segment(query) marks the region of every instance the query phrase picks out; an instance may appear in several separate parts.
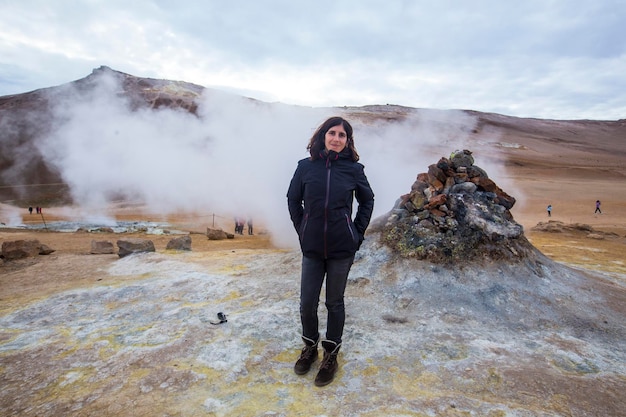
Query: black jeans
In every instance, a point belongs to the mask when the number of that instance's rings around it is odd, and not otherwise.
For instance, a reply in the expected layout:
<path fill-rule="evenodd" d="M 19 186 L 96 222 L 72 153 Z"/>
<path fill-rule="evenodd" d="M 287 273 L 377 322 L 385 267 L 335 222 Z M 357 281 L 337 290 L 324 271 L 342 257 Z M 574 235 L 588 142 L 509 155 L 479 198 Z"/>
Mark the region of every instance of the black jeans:
<path fill-rule="evenodd" d="M 350 269 L 355 256 L 341 259 L 316 259 L 303 256 L 302 263 L 300 309 L 303 336 L 312 340 L 319 340 L 318 319 L 318 308 L 322 285 L 326 277 L 326 299 L 325 304 L 328 311 L 326 339 L 341 344 L 345 318 L 344 294 Z"/>

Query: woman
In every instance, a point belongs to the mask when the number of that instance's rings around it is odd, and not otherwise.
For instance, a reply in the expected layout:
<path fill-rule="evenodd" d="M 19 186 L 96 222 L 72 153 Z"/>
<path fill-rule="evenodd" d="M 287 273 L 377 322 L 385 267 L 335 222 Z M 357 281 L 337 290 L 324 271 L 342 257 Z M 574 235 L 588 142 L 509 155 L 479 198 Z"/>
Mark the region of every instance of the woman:
<path fill-rule="evenodd" d="M 287 193 L 289 213 L 298 235 L 303 256 L 302 260 L 300 310 L 304 347 L 294 367 L 295 374 L 306 374 L 318 357 L 318 344 L 320 340 L 317 312 L 322 285 L 326 278 L 326 306 L 328 311 L 326 337 L 322 344 L 324 356 L 314 385 L 323 386 L 331 383 L 338 368 L 337 355 L 341 346 L 345 317 L 344 296 L 348 275 L 356 253 L 362 242 L 372 214 L 374 203 L 374 195 L 364 172 L 364 166 L 358 162 L 359 156 L 354 145 L 353 130 L 349 122 L 340 117 L 331 117 L 319 126 L 311 138 L 307 147 L 311 157 L 299 161 Z M 352 219 L 352 206 L 355 196 L 358 203 L 357 215 Z"/>

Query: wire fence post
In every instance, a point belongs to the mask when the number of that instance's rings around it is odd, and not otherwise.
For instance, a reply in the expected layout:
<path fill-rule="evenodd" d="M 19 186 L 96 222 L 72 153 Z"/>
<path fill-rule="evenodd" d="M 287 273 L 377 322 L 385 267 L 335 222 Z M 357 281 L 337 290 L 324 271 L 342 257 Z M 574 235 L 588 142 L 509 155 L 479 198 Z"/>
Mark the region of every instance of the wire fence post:
<path fill-rule="evenodd" d="M 47 226 L 44 218 L 43 213 L 40 208 L 40 214 L 45 227 L 46 231 L 50 231 L 47 228 Z"/>

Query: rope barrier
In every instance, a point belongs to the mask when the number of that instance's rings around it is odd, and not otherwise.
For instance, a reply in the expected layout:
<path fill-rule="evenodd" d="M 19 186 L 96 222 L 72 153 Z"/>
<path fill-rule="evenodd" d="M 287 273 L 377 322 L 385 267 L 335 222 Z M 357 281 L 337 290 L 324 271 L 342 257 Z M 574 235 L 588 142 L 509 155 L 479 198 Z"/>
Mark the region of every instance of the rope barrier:
<path fill-rule="evenodd" d="M 57 186 L 61 185 L 66 186 L 68 185 L 65 183 L 49 183 L 47 184 L 27 184 L 7 185 L 0 185 L 0 188 L 9 188 L 26 187 L 45 186 Z"/>
<path fill-rule="evenodd" d="M 43 215 L 43 213 L 40 209 L 40 214 L 46 230 L 47 231 L 49 232 L 48 228 Z"/>
<path fill-rule="evenodd" d="M 215 226 L 216 219 L 233 219 L 233 216 L 225 216 L 214 213 L 210 213 L 212 214 L 207 214 L 193 215 L 194 218 L 203 218 L 212 217 L 212 227 L 216 227 Z M 0 186 L 0 188 L 23 187 L 39 186 L 56 185 L 67 185 L 64 183 L 51 183 L 47 184 L 26 184 L 14 186 Z M 39 214 L 41 215 L 42 221 L 46 230 L 49 231 L 48 227 L 42 212 L 40 210 Z M 16 200 L 7 200 L 1 203 L 11 202 Z M 123 202 L 122 200 L 117 202 Z"/>

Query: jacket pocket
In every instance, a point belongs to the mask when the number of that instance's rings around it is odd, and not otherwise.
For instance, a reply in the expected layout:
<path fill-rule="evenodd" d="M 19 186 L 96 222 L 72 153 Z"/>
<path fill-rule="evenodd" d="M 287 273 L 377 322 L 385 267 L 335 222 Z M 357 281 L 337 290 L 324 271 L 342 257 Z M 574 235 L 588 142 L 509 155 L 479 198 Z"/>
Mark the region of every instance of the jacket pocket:
<path fill-rule="evenodd" d="M 353 242 L 358 244 L 358 240 L 356 232 L 354 230 L 353 223 L 350 218 L 351 217 L 346 214 L 344 214 L 344 215 L 346 222 L 347 227 Z"/>

